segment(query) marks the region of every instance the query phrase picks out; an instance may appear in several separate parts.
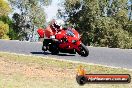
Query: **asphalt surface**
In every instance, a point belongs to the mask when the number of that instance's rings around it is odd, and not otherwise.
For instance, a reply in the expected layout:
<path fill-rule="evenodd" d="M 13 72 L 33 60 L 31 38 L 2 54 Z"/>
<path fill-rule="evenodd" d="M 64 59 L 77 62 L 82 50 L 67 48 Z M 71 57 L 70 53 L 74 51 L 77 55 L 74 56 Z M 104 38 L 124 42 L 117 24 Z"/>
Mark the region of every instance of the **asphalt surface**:
<path fill-rule="evenodd" d="M 90 53 L 88 57 L 81 57 L 80 55 L 76 54 L 77 55 L 66 54 L 62 54 L 62 53 L 58 55 L 52 55 L 48 52 L 44 52 L 41 50 L 42 44 L 43 43 L 37 42 L 26 42 L 16 41 L 12 40 L 14 41 L 4 40 L 0 40 L 0 51 L 15 53 L 26 54 L 31 54 L 29 55 L 33 54 L 34 55 L 54 57 L 60 59 L 72 60 L 84 62 L 98 64 L 110 66 L 125 68 L 132 69 L 132 49 L 123 49 L 113 48 L 97 47 L 88 47 Z"/>

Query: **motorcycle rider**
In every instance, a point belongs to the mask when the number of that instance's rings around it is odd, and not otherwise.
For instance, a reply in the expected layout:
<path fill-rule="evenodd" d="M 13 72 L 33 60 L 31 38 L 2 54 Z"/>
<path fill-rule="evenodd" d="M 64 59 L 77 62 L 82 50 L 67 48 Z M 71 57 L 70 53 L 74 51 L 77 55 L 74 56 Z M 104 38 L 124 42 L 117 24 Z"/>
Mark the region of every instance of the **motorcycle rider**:
<path fill-rule="evenodd" d="M 46 28 L 44 32 L 45 32 L 44 35 L 45 33 L 44 38 L 42 50 L 44 51 L 48 49 L 47 48 L 46 46 L 49 42 L 53 42 L 56 41 L 55 36 L 57 33 L 63 29 L 62 26 L 64 25 L 64 21 L 62 20 L 57 20 L 53 19 L 51 22 Z"/>

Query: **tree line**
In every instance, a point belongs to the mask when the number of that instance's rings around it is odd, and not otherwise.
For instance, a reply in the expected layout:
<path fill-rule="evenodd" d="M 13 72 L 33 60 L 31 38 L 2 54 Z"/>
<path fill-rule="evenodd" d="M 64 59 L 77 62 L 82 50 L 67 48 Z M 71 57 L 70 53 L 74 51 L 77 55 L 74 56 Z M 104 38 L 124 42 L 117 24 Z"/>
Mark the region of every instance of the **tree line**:
<path fill-rule="evenodd" d="M 84 45 L 100 46 L 104 47 L 121 48 L 127 48 L 132 49 L 132 8 L 132 0 L 71 0 L 65 0 L 65 2 L 61 5 L 65 7 L 65 10 L 61 11 L 59 11 L 60 15 L 59 17 L 63 18 L 67 18 L 66 21 L 67 21 L 69 25 L 71 25 L 82 34 L 83 42 L 86 44 Z M 130 11 L 129 16 L 128 15 L 128 11 Z M 130 4 L 128 6 L 128 1 L 129 1 Z"/>
<path fill-rule="evenodd" d="M 44 11 L 44 8 L 43 7 L 47 5 L 51 4 L 52 0 L 10 0 L 4 1 L 6 0 L 0 0 L 0 39 L 10 39 L 14 40 L 15 39 L 19 40 L 23 38 L 24 37 L 26 37 L 28 33 L 32 33 L 31 34 L 35 31 L 36 26 L 37 28 L 40 27 L 44 27 L 44 25 L 46 21 L 46 15 Z M 12 16 L 10 18 L 9 16 L 12 12 Z"/>
<path fill-rule="evenodd" d="M 66 25 L 64 26 L 73 26 L 82 36 L 82 40 L 85 45 L 98 46 L 118 48 L 127 48 L 132 49 L 132 0 L 68 0 L 63 0 L 65 1 L 60 3 L 63 8 L 63 10 L 58 10 L 58 15 L 57 13 L 58 18 L 65 19 L 66 21 Z M 45 14 L 43 6 L 50 5 L 52 1 L 53 0 L 7 0 L 7 2 L 4 0 L 0 0 L 0 39 L 20 39 L 24 36 L 27 36 L 27 33 L 31 32 L 32 34 L 34 31 L 35 27 L 40 27 L 44 28 L 44 25 L 46 21 L 46 14 Z M 11 19 L 8 15 L 15 10 L 16 10 L 20 13 L 13 13 L 13 15 Z M 129 1 L 129 5 L 128 2 L 128 1 Z"/>

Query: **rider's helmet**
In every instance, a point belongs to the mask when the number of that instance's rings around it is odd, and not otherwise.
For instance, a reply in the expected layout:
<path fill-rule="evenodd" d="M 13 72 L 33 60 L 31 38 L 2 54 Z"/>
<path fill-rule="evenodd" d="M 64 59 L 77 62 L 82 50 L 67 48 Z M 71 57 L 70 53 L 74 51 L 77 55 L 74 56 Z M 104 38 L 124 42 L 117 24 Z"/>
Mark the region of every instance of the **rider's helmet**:
<path fill-rule="evenodd" d="M 64 21 L 59 19 L 60 20 L 53 20 L 52 23 L 52 27 L 57 31 L 58 31 L 62 30 L 64 23 Z"/>

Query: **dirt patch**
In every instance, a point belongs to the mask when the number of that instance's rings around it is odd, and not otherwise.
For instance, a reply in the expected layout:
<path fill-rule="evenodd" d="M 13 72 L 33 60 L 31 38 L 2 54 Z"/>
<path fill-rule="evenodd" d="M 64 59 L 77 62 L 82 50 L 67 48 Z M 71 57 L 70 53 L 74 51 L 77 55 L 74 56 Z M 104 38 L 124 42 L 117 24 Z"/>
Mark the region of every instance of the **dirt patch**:
<path fill-rule="evenodd" d="M 75 77 L 75 73 L 76 71 L 72 69 L 67 69 L 57 68 L 53 67 L 41 66 L 38 64 L 32 64 L 28 63 L 31 65 L 29 65 L 22 63 L 11 61 L 4 58 L 0 57 L 0 73 L 8 75 L 11 75 L 15 73 L 23 74 L 25 76 L 29 77 L 33 77 L 48 78 L 67 78 L 74 79 Z"/>

